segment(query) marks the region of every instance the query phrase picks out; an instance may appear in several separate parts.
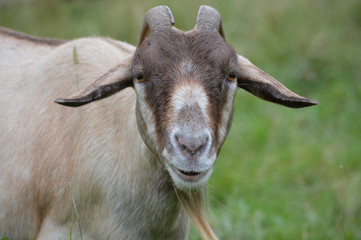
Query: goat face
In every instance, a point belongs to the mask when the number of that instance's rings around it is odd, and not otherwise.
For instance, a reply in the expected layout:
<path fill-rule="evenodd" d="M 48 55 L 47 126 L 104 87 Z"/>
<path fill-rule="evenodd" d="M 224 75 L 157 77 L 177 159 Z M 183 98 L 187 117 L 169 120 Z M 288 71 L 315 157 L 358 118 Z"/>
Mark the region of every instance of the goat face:
<path fill-rule="evenodd" d="M 186 33 L 170 28 L 166 31 L 158 32 L 152 35 L 151 39 L 147 39 L 138 47 L 133 60 L 133 66 L 134 86 L 137 93 L 137 119 L 140 132 L 146 144 L 156 153 L 168 170 L 176 185 L 181 188 L 193 188 L 205 183 L 211 174 L 214 163 L 230 127 L 233 111 L 233 101 L 237 87 L 236 74 L 238 67 L 237 54 L 224 40 L 217 31 L 201 31 L 197 29 Z"/>
<path fill-rule="evenodd" d="M 137 94 L 136 112 L 138 128 L 145 143 L 158 158 L 169 173 L 177 187 L 184 190 L 198 188 L 206 183 L 211 173 L 217 156 L 230 128 L 233 114 L 233 101 L 237 88 L 242 88 L 263 99 L 290 107 L 303 107 L 317 104 L 317 102 L 300 96 L 292 92 L 279 82 L 259 69 L 245 58 L 239 55 L 226 43 L 219 13 L 213 8 L 203 5 L 198 12 L 196 28 L 191 31 L 183 32 L 173 27 L 174 22 L 172 14 L 167 6 L 159 6 L 148 11 L 145 18 L 138 47 L 134 55 L 106 73 L 86 88 L 65 99 L 57 99 L 56 102 L 68 106 L 79 106 L 111 95 L 127 87 L 133 87 Z"/>

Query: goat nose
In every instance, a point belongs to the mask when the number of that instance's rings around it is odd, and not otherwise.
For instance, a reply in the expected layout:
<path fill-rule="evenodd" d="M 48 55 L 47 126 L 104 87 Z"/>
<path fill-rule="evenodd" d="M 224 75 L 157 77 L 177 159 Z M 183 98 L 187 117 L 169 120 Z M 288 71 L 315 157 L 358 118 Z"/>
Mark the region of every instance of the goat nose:
<path fill-rule="evenodd" d="M 179 135 L 175 135 L 175 138 L 178 149 L 185 154 L 188 154 L 192 156 L 198 154 L 196 153 L 201 153 L 205 150 L 209 140 L 208 134 L 204 134 L 196 136 L 185 136 L 181 134 L 177 134 Z"/>

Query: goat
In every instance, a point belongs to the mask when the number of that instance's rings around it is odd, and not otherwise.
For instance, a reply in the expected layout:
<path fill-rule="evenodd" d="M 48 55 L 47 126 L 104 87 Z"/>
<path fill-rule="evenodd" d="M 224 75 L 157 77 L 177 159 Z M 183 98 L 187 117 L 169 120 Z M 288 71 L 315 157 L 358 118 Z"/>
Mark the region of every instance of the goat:
<path fill-rule="evenodd" d="M 175 28 L 173 15 L 167 6 L 157 6 L 146 13 L 137 47 L 111 39 L 94 37 L 67 41 L 31 37 L 8 29 L 0 28 L 0 119 L 1 127 L 0 152 L 0 235 L 12 239 L 65 239 L 71 235 L 75 239 L 187 239 L 189 230 L 188 215 L 192 219 L 204 239 L 216 239 L 206 220 L 203 210 L 203 193 L 222 145 L 230 129 L 233 115 L 233 102 L 237 88 L 242 88 L 260 98 L 289 107 L 297 108 L 315 105 L 316 101 L 299 96 L 234 51 L 232 47 L 226 43 L 219 12 L 208 6 L 201 6 L 198 13 L 195 28 L 187 33 Z M 75 107 L 84 106 L 76 110 L 60 105 Z M 74 221 L 78 223 L 78 227 L 71 227 Z"/>

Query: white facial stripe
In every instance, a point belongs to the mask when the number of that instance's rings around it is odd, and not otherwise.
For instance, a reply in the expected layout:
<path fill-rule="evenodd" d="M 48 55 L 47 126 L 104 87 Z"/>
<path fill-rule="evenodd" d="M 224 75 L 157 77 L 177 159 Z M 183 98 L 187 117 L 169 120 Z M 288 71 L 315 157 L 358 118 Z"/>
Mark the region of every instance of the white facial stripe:
<path fill-rule="evenodd" d="M 203 116 L 206 121 L 209 122 L 209 118 L 207 109 L 209 102 L 207 95 L 203 88 L 200 84 L 193 82 L 187 82 L 176 88 L 172 96 L 171 101 L 171 105 L 173 108 L 176 115 L 183 107 L 198 104 L 201 110 Z"/>
<path fill-rule="evenodd" d="M 135 84 L 135 88 L 138 96 L 139 105 L 139 109 L 147 128 L 147 136 L 155 138 L 156 134 L 155 122 L 155 118 L 151 109 L 145 99 L 146 94 L 145 93 L 145 87 L 141 84 Z M 154 141 L 157 139 L 151 139 Z"/>
<path fill-rule="evenodd" d="M 226 137 L 227 131 L 227 127 L 231 112 L 232 112 L 234 96 L 237 89 L 237 87 L 236 83 L 231 83 L 231 84 L 227 93 L 226 103 L 225 104 L 222 112 L 221 121 L 221 125 L 218 129 L 219 137 L 219 141 L 220 143 L 224 141 Z"/>

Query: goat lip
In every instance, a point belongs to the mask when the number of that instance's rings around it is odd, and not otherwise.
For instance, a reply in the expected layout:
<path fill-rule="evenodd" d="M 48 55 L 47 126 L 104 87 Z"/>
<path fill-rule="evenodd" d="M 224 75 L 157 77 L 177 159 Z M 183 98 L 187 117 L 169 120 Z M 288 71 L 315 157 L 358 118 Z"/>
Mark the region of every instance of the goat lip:
<path fill-rule="evenodd" d="M 179 169 L 175 167 L 172 167 L 173 170 L 184 180 L 190 182 L 195 182 L 202 178 L 206 173 L 207 171 L 200 172 L 190 171 L 186 171 Z"/>

